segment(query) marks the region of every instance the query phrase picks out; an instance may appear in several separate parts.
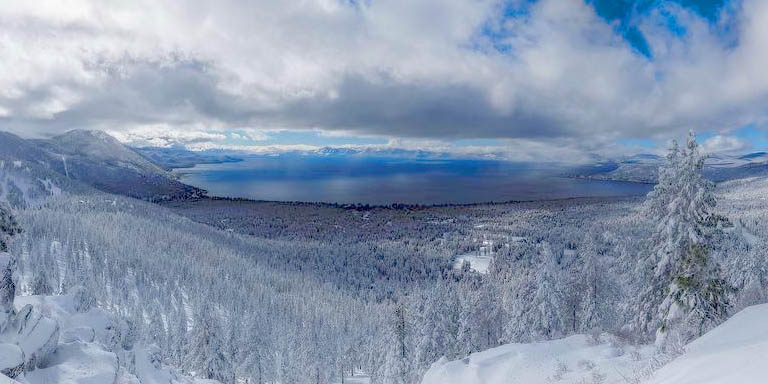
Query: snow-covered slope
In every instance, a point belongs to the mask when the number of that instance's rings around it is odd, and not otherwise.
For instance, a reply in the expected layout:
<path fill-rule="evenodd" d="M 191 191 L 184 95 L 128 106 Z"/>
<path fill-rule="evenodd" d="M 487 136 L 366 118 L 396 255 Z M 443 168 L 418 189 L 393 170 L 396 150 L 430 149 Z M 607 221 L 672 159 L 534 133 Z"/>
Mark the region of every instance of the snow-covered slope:
<path fill-rule="evenodd" d="M 0 170 L 10 169 L 15 172 L 23 172 L 35 179 L 45 180 L 49 179 L 61 187 L 71 184 L 84 184 L 103 191 L 144 199 L 160 200 L 184 197 L 198 197 L 204 194 L 202 190 L 179 182 L 172 174 L 103 132 L 75 130 L 47 140 L 26 140 L 6 132 L 0 132 Z"/>
<path fill-rule="evenodd" d="M 526 344 L 510 344 L 471 355 L 466 359 L 450 362 L 443 360 L 436 362 L 425 375 L 422 384 L 499 384 L 518 383 L 535 384 L 561 381 L 567 383 L 625 383 L 625 379 L 633 376 L 635 372 L 652 353 L 652 346 L 634 347 L 621 345 L 611 336 L 602 334 L 600 343 L 594 342 L 593 337 L 585 335 L 576 335 L 564 339 Z"/>
<path fill-rule="evenodd" d="M 161 363 L 158 347 L 151 345 L 136 344 L 129 350 L 109 351 L 104 344 L 115 335 L 110 334 L 111 325 L 109 313 L 94 307 L 86 311 L 78 311 L 73 297 L 69 295 L 56 296 L 17 296 L 14 305 L 16 309 L 15 322 L 0 335 L 0 370 L 22 384 L 44 384 L 51 383 L 74 384 L 78 383 L 99 384 L 129 383 L 142 384 L 168 383 L 183 384 L 217 383 L 210 380 L 195 380 L 179 374 L 176 370 Z M 127 359 L 132 362 L 128 371 L 119 365 L 120 359 Z M 0 383 L 14 383 L 7 376 L 0 374 Z M 23 365 L 20 369 L 10 370 L 6 368 Z M 41 358 L 33 359 L 34 354 Z M 0 316 L 8 315 L 0 312 Z"/>
<path fill-rule="evenodd" d="M 576 172 L 577 176 L 601 180 L 629 181 L 634 182 L 653 183 L 657 182 L 658 169 L 666 160 L 662 157 L 651 155 L 637 155 L 622 159 L 603 162 L 592 168 L 583 168 Z M 711 154 L 706 159 L 706 164 L 703 172 L 710 179 L 718 182 L 749 177 L 764 176 L 768 171 L 768 157 L 763 151 L 740 156 L 736 156 L 724 154 Z"/>
<path fill-rule="evenodd" d="M 434 364 L 426 374 L 422 384 L 490 384 L 523 383 L 530 384 L 562 382 L 567 383 L 618 383 L 636 382 L 649 365 L 647 363 L 654 353 L 653 347 L 620 347 L 613 343 L 591 344 L 589 336 L 576 335 L 564 339 L 528 344 L 510 344 L 472 355 L 466 359 L 450 362 L 442 360 Z M 687 345 L 684 353 L 654 373 L 642 384 L 755 384 L 768 382 L 768 303 L 746 308 L 715 329 Z M 603 335 L 606 340 L 611 336 Z"/>
<path fill-rule="evenodd" d="M 684 354 L 662 368 L 646 384 L 728 384 L 733 383 L 746 384 L 768 383 L 768 303 L 746 308 L 718 327 L 686 346 Z"/>
<path fill-rule="evenodd" d="M 86 308 L 72 295 L 43 296 L 39 295 L 17 296 L 9 303 L 15 291 L 14 279 L 9 277 L 8 272 L 15 269 L 9 254 L 0 252 L 0 383 L 45 384 L 53 383 L 70 384 L 153 384 L 157 383 L 178 384 L 192 384 L 215 383 L 209 380 L 195 380 L 184 376 L 162 363 L 159 348 L 153 345 L 116 343 L 120 336 L 115 330 L 114 317 L 105 311 L 95 307 Z"/>

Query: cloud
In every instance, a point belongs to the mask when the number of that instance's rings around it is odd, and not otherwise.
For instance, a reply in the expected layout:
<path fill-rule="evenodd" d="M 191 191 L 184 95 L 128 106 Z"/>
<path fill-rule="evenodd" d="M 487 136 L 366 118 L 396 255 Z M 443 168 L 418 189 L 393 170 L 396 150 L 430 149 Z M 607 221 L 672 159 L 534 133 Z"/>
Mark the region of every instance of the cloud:
<path fill-rule="evenodd" d="M 733 152 L 743 152 L 752 148 L 752 144 L 742 139 L 731 136 L 717 135 L 708 139 L 702 143 L 702 148 L 704 152 L 710 153 Z"/>
<path fill-rule="evenodd" d="M 106 129 L 126 141 L 165 145 L 222 141 L 217 137 L 204 136 L 235 132 L 246 140 L 261 141 L 273 129 L 302 129 L 414 140 L 493 138 L 505 140 L 518 153 L 556 149 L 564 153 L 613 152 L 621 139 L 646 138 L 661 142 L 672 137 L 682 137 L 689 128 L 725 133 L 748 124 L 764 128 L 768 114 L 768 2 L 745 0 L 712 17 L 668 1 L 621 22 L 636 28 L 650 48 L 650 58 L 635 49 L 613 23 L 599 16 L 588 2 L 568 0 L 506 1 L 497 0 L 283 1 L 155 1 L 107 2 L 76 0 L 64 4 L 54 1 L 0 3 L 0 127 L 33 137 L 76 128 Z M 681 29 L 670 30 L 670 16 Z M 509 7 L 522 10 L 510 17 Z"/>
<path fill-rule="evenodd" d="M 151 124 L 138 127 L 125 131 L 106 131 L 119 140 L 127 144 L 138 147 L 145 146 L 170 147 L 175 145 L 188 146 L 196 144 L 226 140 L 227 135 L 218 132 L 208 131 L 203 127 L 174 127 L 163 124 Z"/>

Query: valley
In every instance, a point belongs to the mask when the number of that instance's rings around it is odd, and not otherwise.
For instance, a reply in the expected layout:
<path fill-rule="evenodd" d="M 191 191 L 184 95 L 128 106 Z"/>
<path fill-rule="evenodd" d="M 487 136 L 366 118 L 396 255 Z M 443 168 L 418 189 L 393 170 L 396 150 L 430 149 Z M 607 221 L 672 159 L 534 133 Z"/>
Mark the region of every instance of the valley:
<path fill-rule="evenodd" d="M 176 377 L 182 380 L 320 383 L 356 382 L 387 383 L 446 382 L 442 375 L 480 381 L 577 379 L 587 382 L 618 383 L 632 375 L 639 383 L 653 378 L 655 370 L 679 357 L 674 353 L 659 354 L 644 334 L 629 327 L 640 316 L 637 293 L 643 289 L 638 251 L 651 247 L 652 229 L 643 218 L 644 197 L 579 198 L 526 202 L 433 206 L 396 204 L 383 206 L 251 201 L 201 196 L 144 201 L 109 193 L 111 188 L 39 162 L 15 160 L 10 153 L 2 165 L 0 198 L 22 230 L 6 242 L 14 264 L 8 270 L 16 292 L 12 317 L 26 306 L 59 326 L 58 343 L 39 353 L 47 357 L 6 372 L 28 384 L 45 383 L 53 375 L 88 376 L 74 367 L 72 357 L 57 357 L 56 353 L 120 362 L 101 374 L 127 382 L 151 383 L 154 377 Z M 766 300 L 765 225 L 768 177 L 721 182 L 714 191 L 719 202 L 714 211 L 729 221 L 717 234 L 716 258 L 728 282 L 737 288 L 731 300 L 734 312 Z M 134 173 L 137 166 L 102 157 L 97 161 L 72 162 L 72 173 L 101 164 Z M 529 348 L 542 355 L 515 363 L 502 356 L 530 355 Z M 69 318 L 91 318 L 78 329 Z M 161 185 L 173 185 L 172 175 L 156 171 L 169 179 Z M 458 372 L 466 362 L 477 371 Z M 14 341 L 5 335 L 0 347 Z M 95 136 L 94 143 L 110 143 Z M 590 336 L 604 341 L 590 344 Z M 497 368 L 493 361 L 507 361 Z"/>

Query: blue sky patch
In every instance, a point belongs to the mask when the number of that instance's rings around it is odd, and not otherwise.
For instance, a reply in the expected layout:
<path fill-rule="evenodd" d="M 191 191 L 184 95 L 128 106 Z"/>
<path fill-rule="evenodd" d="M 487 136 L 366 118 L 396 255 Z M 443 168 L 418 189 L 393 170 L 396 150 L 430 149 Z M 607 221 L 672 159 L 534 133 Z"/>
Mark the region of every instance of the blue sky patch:
<path fill-rule="evenodd" d="M 676 36 L 684 36 L 687 31 L 674 14 L 665 8 L 665 4 L 676 4 L 694 12 L 711 23 L 715 23 L 718 19 L 721 11 L 731 0 L 585 0 L 594 7 L 597 14 L 607 22 L 616 24 L 616 32 L 624 37 L 625 41 L 637 51 L 644 56 L 652 59 L 652 47 L 648 43 L 645 37 L 637 26 L 640 19 L 654 10 L 659 10 L 661 15 L 666 19 L 666 28 Z"/>

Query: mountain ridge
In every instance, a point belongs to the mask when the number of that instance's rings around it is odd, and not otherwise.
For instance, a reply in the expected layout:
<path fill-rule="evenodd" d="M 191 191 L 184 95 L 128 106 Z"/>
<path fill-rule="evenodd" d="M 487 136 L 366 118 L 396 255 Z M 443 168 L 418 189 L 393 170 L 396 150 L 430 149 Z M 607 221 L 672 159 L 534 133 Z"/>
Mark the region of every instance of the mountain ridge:
<path fill-rule="evenodd" d="M 81 183 L 109 193 L 114 193 L 146 200 L 169 200 L 181 198 L 197 198 L 207 195 L 204 190 L 181 183 L 172 173 L 131 148 L 126 146 L 113 137 L 101 131 L 74 130 L 48 139 L 25 139 L 8 132 L 0 132 L 0 160 L 26 167 L 39 168 L 40 172 L 53 171 L 62 178 Z"/>

